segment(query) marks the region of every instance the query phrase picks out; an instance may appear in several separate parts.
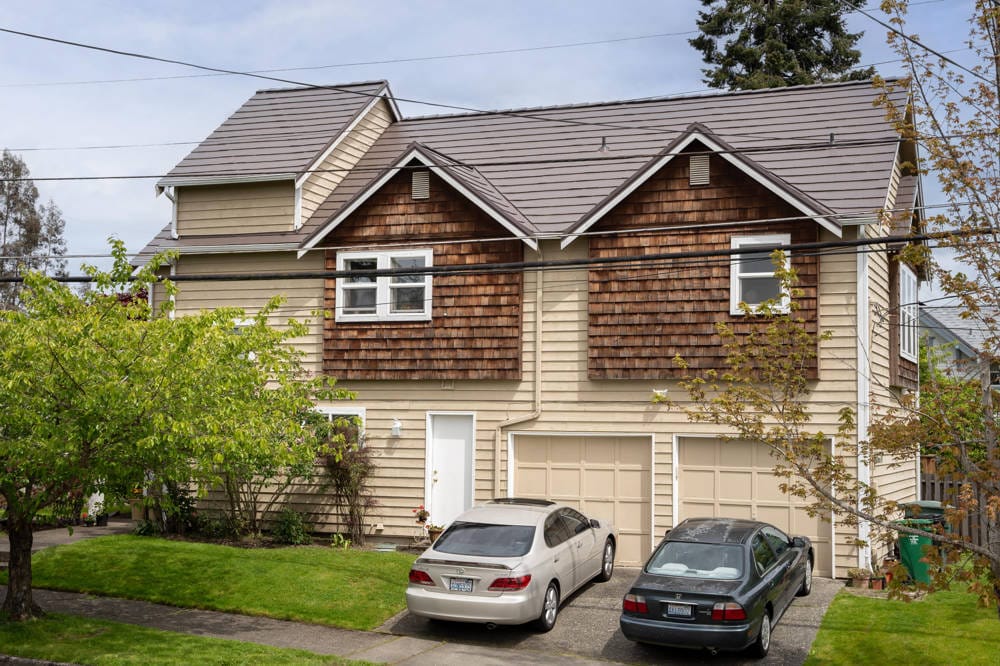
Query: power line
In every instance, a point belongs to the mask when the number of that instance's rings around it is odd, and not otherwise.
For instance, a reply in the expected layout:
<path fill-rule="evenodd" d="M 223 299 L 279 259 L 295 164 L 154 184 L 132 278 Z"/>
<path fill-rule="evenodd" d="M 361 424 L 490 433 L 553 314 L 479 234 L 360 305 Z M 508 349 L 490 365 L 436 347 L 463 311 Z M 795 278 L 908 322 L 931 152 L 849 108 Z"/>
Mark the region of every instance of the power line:
<path fill-rule="evenodd" d="M 658 33 L 597 40 L 505 49 L 488 50 L 458 53 L 363 61 L 310 66 L 276 68 L 255 70 L 248 70 L 245 74 L 266 74 L 286 72 L 310 71 L 365 66 L 430 61 L 533 52 L 628 42 L 697 34 L 697 30 L 678 32 Z M 0 84 L 0 88 L 37 87 L 123 83 L 218 77 L 234 75 L 229 73 L 200 74 L 97 80 L 30 83 L 14 83 Z"/>
<path fill-rule="evenodd" d="M 530 270 L 567 269 L 634 264 L 638 262 L 649 262 L 682 259 L 724 257 L 747 253 L 746 248 L 726 248 L 711 250 L 699 250 L 618 257 L 595 257 L 534 261 L 506 262 L 472 265 L 434 266 L 414 268 L 338 271 L 309 271 L 237 273 L 221 273 L 171 276 L 171 280 L 178 282 L 191 281 L 226 281 L 300 279 L 371 278 L 401 276 L 470 275 L 512 272 Z M 972 235 L 976 232 L 952 231 L 927 234 L 888 236 L 881 237 L 791 244 L 776 244 L 768 249 L 794 252 L 841 248 L 856 248 L 874 245 L 920 242 L 956 235 Z M 52 278 L 59 282 L 91 282 L 90 276 L 68 276 Z M 0 283 L 18 283 L 24 280 L 18 277 L 0 277 Z"/>

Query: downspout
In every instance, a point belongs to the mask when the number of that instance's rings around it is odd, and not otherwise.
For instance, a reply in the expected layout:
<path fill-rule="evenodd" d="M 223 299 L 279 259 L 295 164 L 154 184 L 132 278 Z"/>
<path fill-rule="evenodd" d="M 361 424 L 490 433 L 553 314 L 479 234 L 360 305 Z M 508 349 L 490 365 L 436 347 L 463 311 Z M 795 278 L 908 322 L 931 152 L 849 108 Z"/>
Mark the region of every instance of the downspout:
<path fill-rule="evenodd" d="M 868 252 L 856 252 L 857 284 L 856 310 L 857 342 L 857 402 L 856 437 L 859 444 L 869 438 L 870 413 L 871 367 L 868 359 L 871 352 L 870 333 L 869 267 Z M 861 568 L 870 568 L 871 562 L 870 526 L 867 520 L 859 520 L 857 526 L 858 538 L 867 544 L 859 548 L 857 566 Z M 872 472 L 869 460 L 859 446 L 857 461 L 857 477 L 859 482 L 868 485 L 872 484 Z M 865 235 L 865 227 L 858 227 L 859 238 Z M 858 508 L 863 510 L 862 499 L 858 497 Z"/>
<path fill-rule="evenodd" d="M 171 238 L 176 240 L 179 236 L 177 226 L 177 203 L 176 194 L 173 187 L 157 188 L 172 204 L 171 225 Z"/>
<path fill-rule="evenodd" d="M 530 421 L 539 418 L 542 412 L 542 338 L 543 313 L 544 276 L 544 268 L 537 268 L 535 274 L 535 303 L 534 358 L 533 399 L 532 412 L 526 415 L 505 420 L 498 424 L 495 431 L 494 462 L 494 497 L 500 497 L 506 494 L 501 487 L 501 464 L 503 440 L 503 430 L 508 427 Z M 537 251 L 539 261 L 543 260 L 540 242 Z"/>

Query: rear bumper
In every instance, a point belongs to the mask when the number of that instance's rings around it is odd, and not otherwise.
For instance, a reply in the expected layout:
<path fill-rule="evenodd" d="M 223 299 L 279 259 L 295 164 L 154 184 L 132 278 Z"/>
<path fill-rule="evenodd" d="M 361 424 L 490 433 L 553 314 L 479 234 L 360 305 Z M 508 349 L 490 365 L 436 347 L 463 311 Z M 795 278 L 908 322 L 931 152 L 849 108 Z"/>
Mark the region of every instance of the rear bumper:
<path fill-rule="evenodd" d="M 522 624 L 536 619 L 541 613 L 541 598 L 534 594 L 505 593 L 497 596 L 481 597 L 446 592 L 437 588 L 410 585 L 406 591 L 407 608 L 410 613 L 418 616 L 441 620 L 462 622 L 506 624 Z"/>
<path fill-rule="evenodd" d="M 625 637 L 637 642 L 676 647 L 707 648 L 722 650 L 741 650 L 748 647 L 755 641 L 757 628 L 748 623 L 728 625 L 702 625 L 687 623 L 653 620 L 623 614 L 620 619 L 620 627 Z"/>

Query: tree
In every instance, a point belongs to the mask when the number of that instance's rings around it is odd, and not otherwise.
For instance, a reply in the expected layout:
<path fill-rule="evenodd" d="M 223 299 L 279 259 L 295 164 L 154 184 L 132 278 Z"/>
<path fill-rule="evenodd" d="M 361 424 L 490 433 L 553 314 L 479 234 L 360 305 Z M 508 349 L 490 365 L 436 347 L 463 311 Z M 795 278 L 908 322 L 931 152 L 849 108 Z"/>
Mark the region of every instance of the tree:
<path fill-rule="evenodd" d="M 854 46 L 863 34 L 847 32 L 843 17 L 850 9 L 864 6 L 865 0 L 701 0 L 705 11 L 700 11 L 697 25 L 702 34 L 688 41 L 711 67 L 703 70 L 705 83 L 713 88 L 740 89 L 755 89 L 840 81 L 869 79 L 875 74 L 874 68 L 852 69 L 859 63 L 860 53 Z"/>
<path fill-rule="evenodd" d="M 51 200 L 46 204 L 39 203 L 38 189 L 29 178 L 30 172 L 22 159 L 4 149 L 0 161 L 0 277 L 15 277 L 28 270 L 33 270 L 56 276 L 64 276 L 66 272 L 64 229 L 64 221 L 60 210 Z M 16 283 L 0 283 L 0 309 L 12 309 L 18 306 L 20 285 Z"/>
<path fill-rule="evenodd" d="M 152 484 L 218 484 L 227 463 L 252 457 L 282 467 L 326 453 L 320 437 L 306 423 L 315 401 L 351 397 L 324 378 L 305 375 L 300 353 L 286 341 L 304 333 L 305 325 L 292 321 L 281 330 L 268 326 L 267 318 L 279 301 L 275 301 L 236 332 L 235 322 L 243 317 L 241 310 L 229 308 L 174 319 L 164 316 L 170 300 L 155 317 L 142 293 L 156 280 L 157 270 L 167 257 L 161 254 L 133 275 L 122 243 L 112 243 L 114 266 L 107 273 L 87 266 L 95 287 L 82 295 L 36 271 L 26 275 L 22 310 L 0 312 L 0 496 L 6 504 L 6 525 L 11 547 L 8 588 L 1 613 L 18 621 L 41 613 L 31 595 L 32 521 L 43 508 L 63 506 L 69 496 L 102 491 L 114 501 L 143 479 L 152 477 Z M 165 283 L 168 294 L 177 292 L 171 283 Z"/>

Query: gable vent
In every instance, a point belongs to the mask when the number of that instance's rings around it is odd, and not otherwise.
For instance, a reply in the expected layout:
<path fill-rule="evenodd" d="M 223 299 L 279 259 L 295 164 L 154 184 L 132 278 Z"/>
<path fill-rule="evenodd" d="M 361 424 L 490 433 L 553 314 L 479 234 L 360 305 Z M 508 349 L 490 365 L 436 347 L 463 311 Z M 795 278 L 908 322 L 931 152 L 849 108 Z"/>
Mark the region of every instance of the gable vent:
<path fill-rule="evenodd" d="M 412 171 L 412 199 L 428 199 L 430 194 L 429 191 L 429 171 Z"/>
<path fill-rule="evenodd" d="M 689 181 L 690 186 L 710 185 L 709 158 L 707 154 L 690 155 L 689 170 L 690 170 Z"/>

